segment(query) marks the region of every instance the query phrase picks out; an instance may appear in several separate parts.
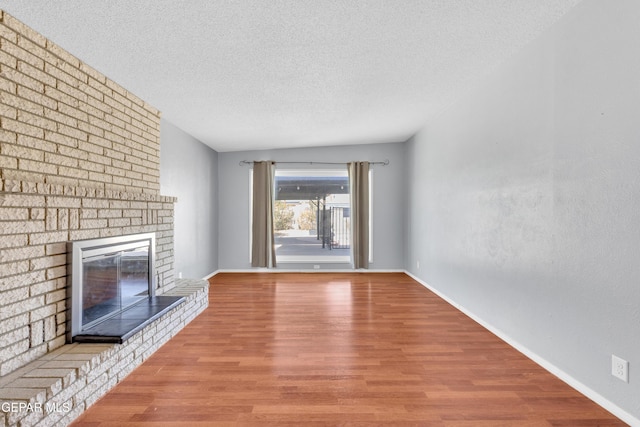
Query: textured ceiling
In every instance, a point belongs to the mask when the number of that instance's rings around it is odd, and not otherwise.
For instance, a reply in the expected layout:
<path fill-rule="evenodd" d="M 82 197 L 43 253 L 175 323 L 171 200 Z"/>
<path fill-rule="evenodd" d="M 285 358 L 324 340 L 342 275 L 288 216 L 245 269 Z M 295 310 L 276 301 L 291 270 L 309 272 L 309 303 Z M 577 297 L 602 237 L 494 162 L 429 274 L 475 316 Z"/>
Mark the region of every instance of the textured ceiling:
<path fill-rule="evenodd" d="M 0 0 L 0 7 L 162 111 L 164 118 L 219 151 L 405 141 L 470 83 L 535 38 L 581 0 L 472 0 L 358 1 L 336 0 L 135 0 Z"/>

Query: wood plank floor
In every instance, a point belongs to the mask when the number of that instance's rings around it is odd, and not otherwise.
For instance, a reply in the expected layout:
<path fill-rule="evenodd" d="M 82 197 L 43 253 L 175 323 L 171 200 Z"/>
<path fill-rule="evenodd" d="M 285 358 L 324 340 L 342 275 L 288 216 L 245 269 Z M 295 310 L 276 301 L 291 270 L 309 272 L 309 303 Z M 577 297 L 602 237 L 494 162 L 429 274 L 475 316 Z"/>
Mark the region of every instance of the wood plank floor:
<path fill-rule="evenodd" d="M 496 426 L 624 426 L 621 421 L 550 374 L 404 274 L 218 274 L 210 280 L 210 308 L 87 411 L 73 425 L 77 427 L 144 426 L 278 425 L 305 426 L 345 425 Z"/>

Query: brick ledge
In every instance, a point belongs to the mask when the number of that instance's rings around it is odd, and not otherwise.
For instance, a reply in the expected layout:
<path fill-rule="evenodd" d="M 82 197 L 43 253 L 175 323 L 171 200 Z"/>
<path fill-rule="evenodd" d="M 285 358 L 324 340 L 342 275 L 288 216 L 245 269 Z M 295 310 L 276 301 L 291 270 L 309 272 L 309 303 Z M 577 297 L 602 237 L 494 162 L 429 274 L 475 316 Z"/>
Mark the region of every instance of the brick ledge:
<path fill-rule="evenodd" d="M 177 197 L 171 196 L 164 196 L 152 193 L 134 192 L 128 192 L 108 189 L 50 183 L 23 181 L 0 177 L 0 193 L 18 193 L 32 195 L 79 197 L 106 199 L 115 199 L 131 201 L 146 201 L 168 203 L 177 203 Z"/>

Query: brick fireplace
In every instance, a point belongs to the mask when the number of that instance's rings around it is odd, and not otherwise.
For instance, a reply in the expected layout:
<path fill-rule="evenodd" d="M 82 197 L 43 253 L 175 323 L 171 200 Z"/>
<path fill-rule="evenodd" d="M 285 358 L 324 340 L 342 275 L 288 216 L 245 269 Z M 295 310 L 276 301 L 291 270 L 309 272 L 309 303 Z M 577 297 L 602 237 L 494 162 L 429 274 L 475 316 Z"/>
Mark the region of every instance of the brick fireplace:
<path fill-rule="evenodd" d="M 162 294 L 175 286 L 173 274 L 173 214 L 175 198 L 160 195 L 160 112 L 11 16 L 0 10 L 0 378 L 64 345 L 67 316 L 66 298 L 67 274 L 66 241 L 154 232 L 156 236 L 156 261 L 157 294 Z"/>

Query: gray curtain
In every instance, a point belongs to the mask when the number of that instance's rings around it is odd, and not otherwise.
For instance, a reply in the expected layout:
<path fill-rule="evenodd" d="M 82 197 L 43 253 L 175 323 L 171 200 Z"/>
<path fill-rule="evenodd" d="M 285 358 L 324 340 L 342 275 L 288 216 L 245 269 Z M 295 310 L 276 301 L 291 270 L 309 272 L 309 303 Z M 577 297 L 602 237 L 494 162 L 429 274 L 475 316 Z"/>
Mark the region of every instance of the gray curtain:
<path fill-rule="evenodd" d="M 352 257 L 353 267 L 357 269 L 369 267 L 369 162 L 349 162 L 348 166 L 351 208 L 351 237 Z"/>
<path fill-rule="evenodd" d="M 276 267 L 276 262 L 274 240 L 273 218 L 274 188 L 275 163 L 270 161 L 253 162 L 253 206 L 252 229 L 252 252 L 251 263 L 252 267 Z"/>

